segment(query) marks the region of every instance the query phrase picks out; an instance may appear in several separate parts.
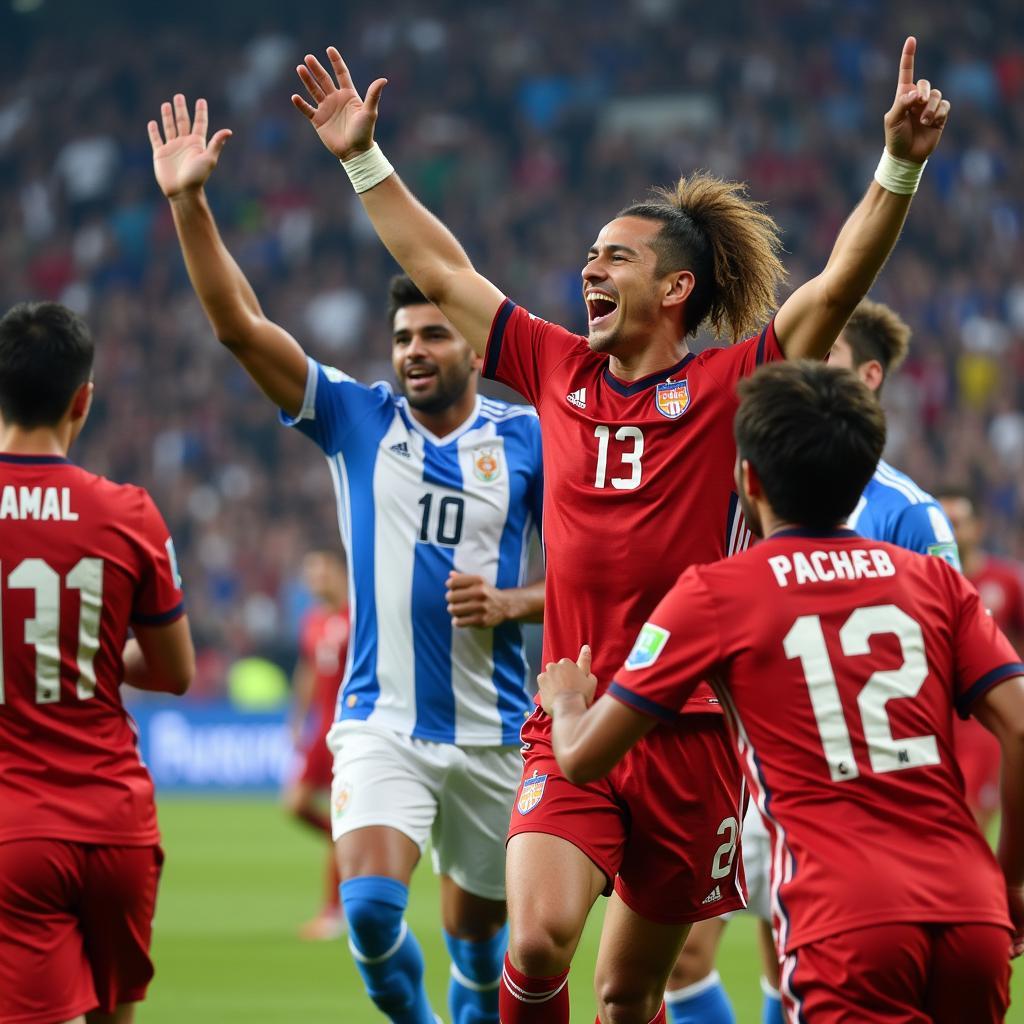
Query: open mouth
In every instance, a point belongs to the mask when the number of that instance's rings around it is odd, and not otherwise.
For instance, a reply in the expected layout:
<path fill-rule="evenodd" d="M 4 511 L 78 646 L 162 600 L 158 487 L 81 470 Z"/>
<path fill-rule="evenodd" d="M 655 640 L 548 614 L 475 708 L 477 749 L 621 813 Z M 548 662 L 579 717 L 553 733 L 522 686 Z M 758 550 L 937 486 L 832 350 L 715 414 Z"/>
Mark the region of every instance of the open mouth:
<path fill-rule="evenodd" d="M 591 328 L 602 326 L 610 322 L 617 310 L 619 304 L 616 299 L 608 293 L 597 289 L 591 289 L 586 292 L 584 297 L 588 308 L 589 321 Z"/>
<path fill-rule="evenodd" d="M 407 385 L 411 388 L 416 389 L 421 389 L 428 386 L 437 377 L 437 372 L 435 368 L 420 365 L 416 365 L 407 369 L 404 374 Z"/>

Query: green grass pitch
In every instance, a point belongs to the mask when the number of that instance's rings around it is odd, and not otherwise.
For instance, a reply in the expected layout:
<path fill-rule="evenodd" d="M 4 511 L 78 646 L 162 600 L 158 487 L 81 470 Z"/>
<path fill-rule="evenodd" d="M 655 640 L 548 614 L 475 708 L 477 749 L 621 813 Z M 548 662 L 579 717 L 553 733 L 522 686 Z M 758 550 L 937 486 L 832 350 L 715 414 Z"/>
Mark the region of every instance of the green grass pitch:
<path fill-rule="evenodd" d="M 296 926 L 314 913 L 321 888 L 322 844 L 286 817 L 268 800 L 166 798 L 159 805 L 167 861 L 161 887 L 154 939 L 155 981 L 136 1019 L 142 1024 L 377 1024 L 385 1019 L 369 1004 L 344 942 L 301 943 L 296 937 Z M 437 914 L 437 883 L 427 862 L 419 867 L 414 881 L 409 920 L 424 947 L 429 991 L 436 1011 L 446 1018 L 447 961 Z M 756 945 L 751 921 L 741 918 L 728 927 L 719 966 L 741 1024 L 757 1024 L 760 1018 Z M 597 949 L 597 913 L 578 951 L 571 981 L 573 1024 L 592 1024 L 595 1012 L 590 980 Z M 1024 1024 L 1024 971 L 1016 970 L 1015 1005 L 1006 1020 Z"/>

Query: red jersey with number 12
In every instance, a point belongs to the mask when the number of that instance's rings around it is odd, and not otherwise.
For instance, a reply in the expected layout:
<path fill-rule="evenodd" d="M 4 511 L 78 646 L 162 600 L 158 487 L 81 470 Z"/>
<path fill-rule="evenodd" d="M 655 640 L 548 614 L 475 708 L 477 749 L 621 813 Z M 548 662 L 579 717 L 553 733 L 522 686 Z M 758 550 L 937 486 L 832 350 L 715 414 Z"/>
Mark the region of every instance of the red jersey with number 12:
<path fill-rule="evenodd" d="M 26 838 L 50 838 L 89 843 L 148 845 L 159 840 L 150 777 L 138 754 L 134 725 L 121 702 L 122 654 L 130 623 L 160 626 L 183 615 L 183 600 L 168 529 L 148 494 L 139 487 L 115 484 L 57 457 L 0 455 L 0 842 Z"/>
<path fill-rule="evenodd" d="M 609 357 L 592 352 L 586 339 L 535 317 L 506 299 L 494 319 L 485 358 L 484 375 L 515 388 L 537 407 L 542 430 L 545 483 L 543 531 L 547 564 L 544 627 L 544 661 L 576 656 L 582 643 L 593 645 L 594 671 L 602 685 L 621 664 L 645 618 L 688 565 L 713 561 L 745 548 L 751 539 L 740 512 L 733 482 L 735 448 L 731 424 L 738 404 L 736 383 L 765 362 L 783 358 L 770 323 L 761 334 L 730 347 L 707 350 L 657 374 L 630 383 L 619 380 L 609 370 Z M 717 700 L 706 686 L 695 693 L 686 711 L 719 711 Z"/>
<path fill-rule="evenodd" d="M 952 711 L 966 717 L 976 699 L 993 686 L 1024 672 L 1024 664 L 988 615 L 976 591 L 943 559 L 920 555 L 846 531 L 820 536 L 797 530 L 781 532 L 738 557 L 687 570 L 652 614 L 608 693 L 642 713 L 671 720 L 699 680 L 710 677 L 723 702 L 745 773 L 772 837 L 772 912 L 782 953 L 839 932 L 886 923 L 971 922 L 1009 927 L 1004 883 L 992 853 L 968 811 L 952 746 Z"/>

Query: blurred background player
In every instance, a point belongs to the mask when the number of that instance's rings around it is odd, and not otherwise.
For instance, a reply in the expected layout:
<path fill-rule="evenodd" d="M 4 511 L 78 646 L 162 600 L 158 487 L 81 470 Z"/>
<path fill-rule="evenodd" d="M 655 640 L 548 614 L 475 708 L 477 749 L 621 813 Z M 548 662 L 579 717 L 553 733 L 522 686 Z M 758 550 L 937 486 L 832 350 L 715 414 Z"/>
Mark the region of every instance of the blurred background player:
<path fill-rule="evenodd" d="M 191 281 L 217 336 L 282 411 L 282 420 L 310 437 L 325 452 L 335 485 L 339 521 L 350 577 L 351 653 L 329 741 L 334 756 L 331 814 L 350 947 L 374 1004 L 397 1024 L 434 1024 L 423 981 L 423 955 L 404 918 L 410 878 L 430 837 L 435 868 L 441 875 L 441 917 L 451 961 L 450 1009 L 454 1024 L 497 1020 L 497 993 L 507 939 L 503 839 L 521 767 L 519 731 L 530 704 L 520 620 L 541 618 L 543 584 L 524 585 L 528 537 L 539 527 L 543 487 L 539 426 L 535 411 L 477 395 L 479 358 L 455 327 L 406 277 L 393 279 L 389 299 L 393 365 L 401 394 L 382 382 L 369 387 L 308 357 L 292 336 L 265 317 L 248 282 L 221 240 L 203 190 L 230 132 L 221 129 L 207 142 L 207 102 L 197 100 L 194 129 L 183 95 L 161 107 L 162 128 L 149 122 L 155 176 L 169 203 Z"/>
<path fill-rule="evenodd" d="M 922 553 L 942 557 L 957 569 L 960 565 L 953 530 L 940 504 L 905 474 L 881 460 L 847 524 L 859 534 Z M 878 398 L 886 380 L 906 359 L 911 335 L 910 328 L 896 312 L 884 304 L 867 299 L 860 301 L 832 348 L 829 364 L 853 370 Z M 673 972 L 665 999 L 674 1024 L 690 1024 L 699 1020 L 709 1024 L 729 1024 L 735 1019 L 713 962 L 726 922 L 718 919 L 695 926 Z M 748 890 L 748 909 L 760 918 L 759 933 L 763 970 L 761 986 L 764 999 L 762 1015 L 763 1024 L 780 1024 L 782 1017 L 778 961 L 774 951 L 766 891 L 770 852 L 764 823 L 752 804 L 743 822 L 743 860 Z M 998 743 L 981 727 L 970 721 L 956 727 L 956 732 L 979 733 L 975 746 L 995 761 L 995 780 L 989 779 L 989 801 L 998 799 Z M 980 754 L 974 761 L 980 767 L 986 760 Z"/>
<path fill-rule="evenodd" d="M 1019 651 L 1024 650 L 1024 585 L 1021 565 L 986 553 L 982 546 L 983 524 L 978 514 L 975 498 L 967 489 L 944 488 L 939 493 L 939 499 L 952 524 L 965 576 L 978 590 L 984 604 L 999 626 Z M 954 738 L 969 805 L 983 831 L 987 830 L 998 809 L 1000 754 L 998 743 L 972 720 L 957 722 Z"/>
<path fill-rule="evenodd" d="M 0 321 L 0 832 L 0 1023 L 5 1024 L 128 1024 L 154 973 L 148 950 L 162 857 L 150 776 L 139 758 L 133 724 L 121 702 L 121 680 L 139 688 L 183 695 L 192 680 L 194 656 L 172 541 L 159 511 L 143 488 L 112 483 L 69 462 L 68 452 L 88 418 L 92 397 L 93 340 L 83 319 L 56 303 L 25 303 L 10 309 Z"/>
<path fill-rule="evenodd" d="M 683 567 L 742 549 L 748 539 L 733 489 L 735 382 L 764 361 L 796 356 L 824 357 L 896 241 L 924 161 L 938 142 L 950 106 L 928 82 L 912 79 L 916 41 L 905 41 L 895 98 L 885 118 L 886 145 L 877 179 L 839 234 L 825 270 L 793 293 L 768 324 L 782 270 L 776 225 L 738 186 L 700 173 L 625 210 L 601 230 L 587 257 L 581 284 L 589 318 L 589 339 L 537 318 L 511 302 L 475 269 L 453 234 L 412 197 L 372 139 L 385 79 L 376 79 L 361 98 L 338 50 L 327 49 L 334 79 L 311 54 L 297 70 L 311 101 L 292 96 L 327 148 L 342 162 L 381 240 L 415 282 L 484 358 L 484 375 L 515 388 L 538 408 L 546 439 L 545 540 L 550 601 L 545 621 L 544 651 L 560 650 L 600 636 L 598 672 L 608 674 L 626 655 L 632 635 Z M 704 687 L 675 726 L 656 733 L 611 782 L 581 789 L 562 779 L 550 751 L 549 723 L 539 711 L 523 729 L 527 763 L 510 830 L 508 865 L 511 937 L 500 999 L 504 1024 L 569 1020 L 568 968 L 591 908 L 600 894 L 609 894 L 595 981 L 601 1019 L 645 1023 L 660 1014 L 666 980 L 690 923 L 743 904 L 736 878 L 741 786 L 715 699 Z M 760 333 L 739 344 L 693 356 L 684 340 L 704 323 L 735 342 L 751 329 Z"/>
<path fill-rule="evenodd" d="M 335 858 L 328 802 L 332 779 L 332 757 L 327 746 L 327 737 L 334 720 L 338 693 L 346 665 L 350 631 L 345 564 L 337 552 L 328 549 L 309 552 L 303 560 L 303 580 L 317 604 L 304 615 L 300 629 L 300 654 L 293 675 L 292 731 L 298 758 L 298 772 L 284 794 L 285 806 L 292 815 L 328 838 L 328 849 L 323 906 L 319 914 L 300 929 L 300 936 L 311 940 L 336 938 L 345 928 L 339 888 L 341 882 Z"/>
<path fill-rule="evenodd" d="M 886 440 L 885 415 L 850 371 L 804 362 L 767 368 L 740 385 L 741 403 L 736 419 L 737 481 L 748 523 L 765 542 L 731 559 L 687 569 L 650 618 L 605 694 L 588 710 L 597 681 L 589 672 L 590 651 L 548 666 L 540 681 L 543 703 L 553 715 L 555 750 L 566 774 L 582 780 L 602 777 L 657 721 L 673 718 L 700 680 L 711 677 L 728 715 L 737 753 L 773 841 L 772 900 L 789 1020 L 829 1024 L 847 1021 L 998 1024 L 1009 1002 L 1009 958 L 1024 951 L 1024 663 L 985 610 L 977 592 L 947 562 L 859 536 L 843 526 L 873 472 Z M 952 712 L 975 715 L 1000 739 L 1007 767 L 998 864 L 966 806 L 953 752 Z"/>

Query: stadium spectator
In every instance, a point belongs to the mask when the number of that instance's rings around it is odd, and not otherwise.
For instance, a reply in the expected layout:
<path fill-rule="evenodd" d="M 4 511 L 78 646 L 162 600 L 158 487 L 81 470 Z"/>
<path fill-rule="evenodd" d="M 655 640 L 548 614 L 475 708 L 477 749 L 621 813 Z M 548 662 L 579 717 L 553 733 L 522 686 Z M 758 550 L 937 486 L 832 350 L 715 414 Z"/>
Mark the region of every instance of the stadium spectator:
<path fill-rule="evenodd" d="M 736 422 L 737 484 L 748 521 L 765 542 L 732 558 L 687 570 L 644 625 L 628 658 L 595 704 L 590 648 L 548 666 L 539 680 L 544 707 L 552 714 L 555 751 L 565 773 L 580 782 L 602 778 L 658 721 L 672 720 L 701 680 L 710 677 L 727 711 L 737 754 L 773 841 L 772 906 L 789 1019 L 1000 1023 L 1009 1003 L 1009 959 L 1024 952 L 1024 663 L 988 614 L 975 590 L 946 562 L 861 537 L 843 525 L 874 471 L 885 442 L 885 420 L 870 393 L 849 370 L 805 363 L 765 368 L 742 385 Z M 1004 756 L 1003 817 L 998 864 L 967 808 L 953 752 L 953 711 L 974 715 L 998 737 Z M 750 605 L 751 590 L 772 598 Z"/>
<path fill-rule="evenodd" d="M 140 759 L 133 724 L 121 701 L 120 683 L 181 695 L 188 689 L 194 670 L 194 655 L 172 540 L 156 506 L 142 487 L 115 484 L 68 461 L 68 452 L 86 423 L 92 400 L 93 339 L 83 319 L 54 303 L 22 303 L 0 318 L 0 715 L 0 1021 L 36 1024 L 130 1023 L 154 973 L 149 951 L 162 854 L 150 776 Z"/>

